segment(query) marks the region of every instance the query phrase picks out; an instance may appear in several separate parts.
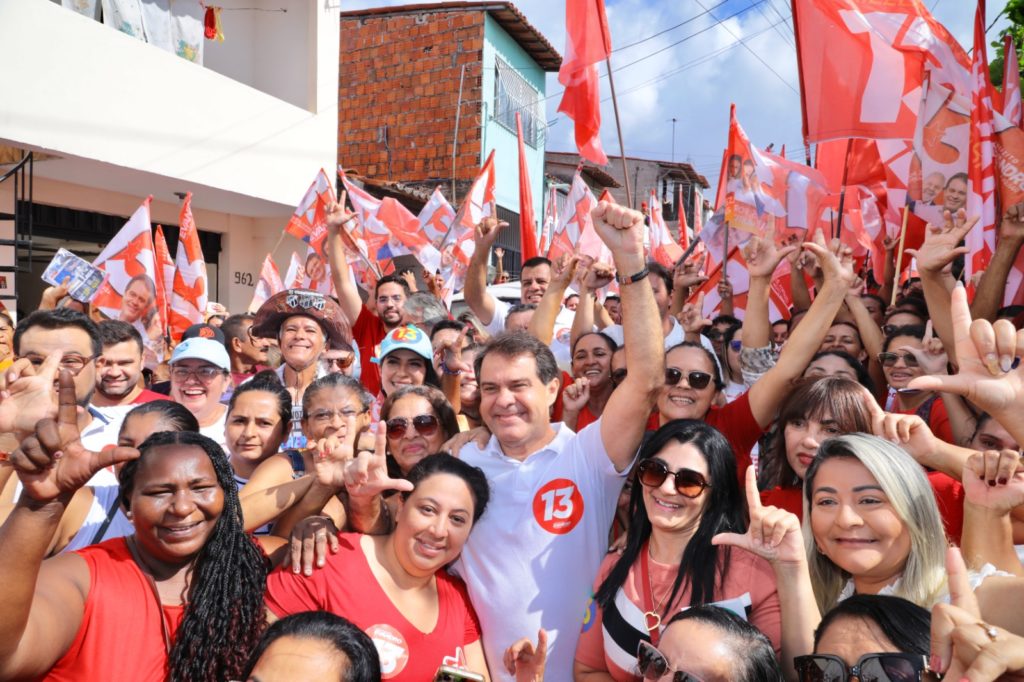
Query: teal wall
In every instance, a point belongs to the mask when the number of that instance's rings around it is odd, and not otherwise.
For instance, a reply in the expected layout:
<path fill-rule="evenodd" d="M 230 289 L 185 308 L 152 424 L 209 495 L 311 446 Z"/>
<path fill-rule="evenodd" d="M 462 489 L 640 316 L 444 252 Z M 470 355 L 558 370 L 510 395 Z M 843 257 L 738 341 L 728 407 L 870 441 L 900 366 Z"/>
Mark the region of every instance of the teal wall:
<path fill-rule="evenodd" d="M 495 105 L 495 59 L 496 55 L 513 68 L 536 89 L 541 100 L 545 97 L 545 73 L 527 53 L 489 14 L 485 14 L 485 28 L 483 54 L 483 107 L 484 121 L 481 164 L 485 161 L 491 150 L 495 150 L 496 196 L 498 204 L 514 212 L 519 213 L 518 146 L 516 133 L 492 118 Z M 528 142 L 525 146 L 534 207 L 535 230 L 539 230 L 539 225 L 543 219 L 543 200 L 544 142 L 546 138 L 542 135 L 538 148 L 531 147 Z M 539 108 L 542 122 L 546 108 L 542 101 Z"/>

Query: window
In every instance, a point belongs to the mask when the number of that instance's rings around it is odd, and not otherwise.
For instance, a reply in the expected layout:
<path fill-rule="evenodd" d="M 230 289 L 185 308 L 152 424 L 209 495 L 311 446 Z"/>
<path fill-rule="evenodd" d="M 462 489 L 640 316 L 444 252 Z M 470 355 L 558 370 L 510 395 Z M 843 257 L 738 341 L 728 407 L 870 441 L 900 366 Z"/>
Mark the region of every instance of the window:
<path fill-rule="evenodd" d="M 517 132 L 515 116 L 517 111 L 521 114 L 524 142 L 534 148 L 540 147 L 543 131 L 543 125 L 540 119 L 541 113 L 538 91 L 514 69 L 499 58 L 496 58 L 495 75 L 495 94 L 494 119 L 513 133 Z"/>

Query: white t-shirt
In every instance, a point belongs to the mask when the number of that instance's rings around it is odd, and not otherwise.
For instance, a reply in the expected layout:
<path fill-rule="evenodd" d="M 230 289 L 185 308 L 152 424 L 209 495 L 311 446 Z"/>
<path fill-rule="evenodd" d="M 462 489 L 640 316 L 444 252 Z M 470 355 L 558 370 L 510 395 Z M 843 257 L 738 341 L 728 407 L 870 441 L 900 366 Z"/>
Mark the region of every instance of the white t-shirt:
<path fill-rule="evenodd" d="M 61 553 L 72 552 L 106 540 L 130 535 L 134 533 L 134 527 L 120 508 L 116 508 L 110 522 L 102 534 L 97 535 L 105 523 L 108 513 L 118 502 L 119 486 L 93 486 L 93 499 L 82 526 Z"/>
<path fill-rule="evenodd" d="M 489 661 L 501 661 L 506 649 L 523 636 L 535 637 L 539 627 L 548 631 L 547 679 L 571 680 L 575 650 L 592 584 L 607 550 L 608 534 L 626 472 L 617 473 L 602 443 L 599 420 L 576 434 L 562 424 L 554 425 L 556 436 L 550 444 L 521 461 L 505 456 L 493 435 L 482 452 L 473 442 L 461 448 L 460 459 L 484 470 L 491 487 L 491 499 L 485 512 L 471 534 L 453 571 L 463 578 L 482 627 L 484 650 Z M 510 682 L 514 679 L 499 665 L 491 667 L 496 680 Z"/>
<path fill-rule="evenodd" d="M 227 410 L 226 406 L 221 415 L 216 422 L 208 426 L 200 427 L 199 433 L 213 440 L 220 445 L 226 456 L 228 453 L 225 430 Z"/>
<path fill-rule="evenodd" d="M 557 315 L 553 331 L 552 341 L 549 347 L 555 357 L 556 361 L 561 369 L 568 371 L 571 366 L 571 357 L 570 336 L 575 313 L 567 308 L 562 307 Z M 508 303 L 494 297 L 495 309 L 491 323 L 484 326 L 489 335 L 497 335 L 505 330 L 505 320 L 511 307 Z"/>

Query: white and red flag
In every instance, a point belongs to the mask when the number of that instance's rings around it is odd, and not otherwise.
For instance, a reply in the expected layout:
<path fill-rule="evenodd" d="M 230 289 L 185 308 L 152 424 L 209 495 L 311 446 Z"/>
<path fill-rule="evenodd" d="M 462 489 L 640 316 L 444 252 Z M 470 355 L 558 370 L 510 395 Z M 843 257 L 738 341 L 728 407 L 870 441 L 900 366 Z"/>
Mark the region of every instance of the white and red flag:
<path fill-rule="evenodd" d="M 683 250 L 673 238 L 663 216 L 662 204 L 653 189 L 650 194 L 649 203 L 651 210 L 650 214 L 649 229 L 650 240 L 649 251 L 650 258 L 670 269 L 674 268 L 676 264 L 683 254 Z"/>
<path fill-rule="evenodd" d="M 550 187 L 545 209 L 545 213 L 544 224 L 541 232 L 538 251 L 540 255 L 545 255 L 548 253 L 550 241 L 558 219 L 557 199 L 558 193 L 556 187 Z"/>
<path fill-rule="evenodd" d="M 530 259 L 538 256 L 538 252 L 532 193 L 527 163 L 520 112 L 516 112 L 519 160 L 519 186 L 521 261 L 524 263 Z"/>
<path fill-rule="evenodd" d="M 574 175 L 567 199 L 557 222 L 552 231 L 547 257 L 553 261 L 565 254 L 570 254 L 580 250 L 578 246 L 585 231 L 593 232 L 591 212 L 598 202 L 578 171 Z M 591 257 L 599 255 L 590 253 Z"/>
<path fill-rule="evenodd" d="M 268 253 L 263 262 L 252 300 L 247 308 L 250 313 L 257 311 L 264 302 L 275 294 L 285 290 L 285 286 L 278 269 L 272 258 L 272 254 Z"/>
<path fill-rule="evenodd" d="M 575 140 L 580 156 L 599 165 L 605 165 L 608 161 L 601 144 L 600 135 L 601 114 L 600 109 L 600 93 L 597 63 L 607 59 L 611 49 L 611 40 L 603 0 L 566 0 L 566 47 L 558 78 L 564 89 L 558 111 L 565 114 L 575 122 Z"/>
<path fill-rule="evenodd" d="M 147 331 L 158 312 L 156 308 L 157 298 L 156 280 L 160 275 L 155 261 L 150 219 L 150 204 L 152 197 L 147 198 L 92 263 L 108 275 L 91 302 L 108 318 L 117 319 L 131 323 L 147 338 Z"/>
<path fill-rule="evenodd" d="M 445 283 L 445 289 L 453 294 L 462 290 L 469 262 L 476 246 L 473 239 L 475 227 L 485 218 L 497 215 L 495 188 L 494 150 L 492 150 L 456 214 L 440 248 L 441 256 L 441 273 Z"/>
<path fill-rule="evenodd" d="M 375 257 L 378 262 L 404 255 L 412 255 L 431 273 L 437 272 L 441 265 L 440 252 L 430 242 L 421 228 L 420 219 L 394 198 L 387 197 L 382 200 L 376 216 L 389 232 L 389 238 L 386 244 L 379 249 Z"/>
<path fill-rule="evenodd" d="M 290 289 L 297 288 L 303 288 L 306 277 L 304 264 L 302 259 L 297 252 L 292 251 L 289 261 L 289 266 L 283 281 L 286 288 Z"/>
<path fill-rule="evenodd" d="M 441 191 L 440 187 L 436 187 L 420 212 L 418 218 L 421 228 L 434 247 L 439 249 L 446 234 L 455 216 L 455 211 Z"/>
<path fill-rule="evenodd" d="M 695 189 L 694 214 L 693 236 L 696 237 L 700 235 L 703 229 L 703 198 L 699 188 Z"/>
<path fill-rule="evenodd" d="M 995 249 L 997 222 L 995 202 L 996 198 L 996 174 L 992 93 L 987 59 L 984 21 L 985 17 L 985 0 L 979 0 L 975 20 L 974 46 L 971 72 L 972 80 L 968 176 L 967 215 L 980 217 L 979 221 L 965 238 L 965 244 L 970 250 L 965 259 L 964 278 L 970 296 L 974 289 L 973 275 L 985 271 Z"/>
<path fill-rule="evenodd" d="M 170 300 L 173 284 L 175 269 L 175 264 L 171 257 L 163 231 L 162 226 L 158 225 L 153 236 L 154 242 L 154 254 L 155 262 L 159 272 L 156 279 L 157 297 L 157 307 L 161 320 L 161 329 L 167 329 L 170 315 Z"/>
<path fill-rule="evenodd" d="M 390 258 L 378 260 L 374 257 L 386 246 L 390 237 L 388 231 L 378 216 L 382 201 L 350 181 L 339 164 L 338 172 L 357 219 L 346 224 L 342 236 L 346 248 L 347 260 L 350 267 L 364 286 L 372 287 L 378 278 L 394 268 Z"/>
<path fill-rule="evenodd" d="M 964 94 L 969 92 L 970 61 L 961 47 L 942 25 L 933 18 L 920 0 L 793 0 L 792 6 L 797 47 L 805 138 L 810 142 L 857 137 L 880 139 L 912 139 L 921 97 L 921 88 L 925 78 Z"/>
<path fill-rule="evenodd" d="M 683 189 L 681 184 L 678 188 L 678 195 L 677 206 L 679 225 L 679 246 L 685 251 L 689 246 L 690 241 L 689 228 L 687 224 L 685 204 L 683 198 Z"/>
<path fill-rule="evenodd" d="M 1024 123 L 1024 109 L 1022 105 L 1018 57 L 1011 34 L 1007 34 L 1004 38 L 1004 62 L 1002 104 L 1001 111 L 1003 116 L 1013 125 L 1021 128 Z"/>
<path fill-rule="evenodd" d="M 320 255 L 324 255 L 323 244 L 327 236 L 326 217 L 327 207 L 336 200 L 334 188 L 325 171 L 321 169 L 301 200 L 285 228 L 285 232 L 301 239 L 308 244 Z"/>
<path fill-rule="evenodd" d="M 746 262 L 739 247 L 730 248 L 728 263 L 724 273 L 733 289 L 733 300 L 734 314 L 742 320 L 745 315 L 749 290 L 749 274 Z M 788 287 L 789 273 L 788 262 L 784 261 L 775 272 L 769 291 L 769 320 L 789 319 L 792 302 Z M 722 264 L 718 263 L 708 274 L 708 280 L 690 294 L 689 302 L 696 302 L 699 294 L 704 294 L 702 312 L 705 317 L 713 317 L 720 313 L 721 298 L 718 292 L 718 285 L 722 282 L 723 274 Z"/>
<path fill-rule="evenodd" d="M 192 195 L 188 192 L 184 200 L 179 219 L 180 228 L 175 263 L 176 268 L 170 305 L 170 334 L 173 339 L 179 340 L 184 331 L 191 325 L 203 322 L 208 300 L 208 277 L 197 228 L 192 215 L 190 204 Z"/>

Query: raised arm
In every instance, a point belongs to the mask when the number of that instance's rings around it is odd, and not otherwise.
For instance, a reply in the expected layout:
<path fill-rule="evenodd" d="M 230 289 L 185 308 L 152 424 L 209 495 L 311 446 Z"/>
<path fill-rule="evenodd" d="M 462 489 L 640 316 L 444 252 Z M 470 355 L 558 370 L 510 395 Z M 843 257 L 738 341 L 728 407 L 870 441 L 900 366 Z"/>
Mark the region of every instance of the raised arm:
<path fill-rule="evenodd" d="M 597 297 L 596 292 L 610 283 L 614 276 L 614 272 L 606 263 L 594 262 L 589 265 L 579 278 L 580 286 L 580 300 L 575 313 L 570 338 L 570 348 L 574 348 L 577 339 L 581 336 L 592 331 L 596 322 L 602 314 L 608 318 L 608 323 L 596 325 L 602 329 L 612 322 Z"/>
<path fill-rule="evenodd" d="M 495 218 L 487 217 L 476 227 L 474 233 L 474 252 L 470 259 L 465 280 L 464 297 L 466 303 L 484 326 L 491 325 L 495 312 L 495 301 L 486 290 L 487 282 L 487 268 L 490 251 L 496 240 L 499 232 L 508 223 L 500 222 Z"/>
<path fill-rule="evenodd" d="M 1019 576 L 1024 574 L 1024 570 L 1014 548 L 1012 526 L 1010 515 L 1014 509 L 1024 504 L 1024 473 L 1021 469 L 1020 455 L 1016 451 L 1007 450 L 1000 452 L 992 451 L 972 453 L 964 465 L 962 476 L 965 496 L 964 505 L 964 523 L 962 537 L 962 552 L 967 563 L 975 569 L 989 562 L 997 568 Z"/>
<path fill-rule="evenodd" d="M 48 419 L 39 422 L 35 436 L 28 436 L 11 456 L 11 462 L 23 484 L 23 492 L 12 513 L 0 528 L 0 570 L 0 599 L 4 605 L 4 614 L 0 621 L 0 679 L 25 679 L 42 677 L 71 646 L 85 613 L 85 602 L 89 589 L 89 569 L 77 554 L 60 557 L 44 564 L 43 557 L 71 498 L 100 469 L 138 457 L 138 451 L 130 448 L 112 448 L 99 453 L 87 450 L 82 446 L 79 434 L 73 377 L 64 370 L 60 377 L 59 405 L 56 421 Z M 48 357 L 39 374 L 52 379 L 62 356 L 59 352 Z"/>
<path fill-rule="evenodd" d="M 537 306 L 528 328 L 528 332 L 545 344 L 551 344 L 554 333 L 554 326 L 564 298 L 565 292 L 576 273 L 577 269 L 580 264 L 580 256 L 573 255 L 569 257 L 562 256 L 552 267 L 552 280 Z"/>
<path fill-rule="evenodd" d="M 1024 242 L 1024 201 L 1010 207 L 1002 219 L 999 229 L 998 242 L 999 248 L 996 249 L 988 266 L 984 271 L 971 307 L 972 316 L 977 319 L 994 320 L 998 309 L 1002 306 L 1003 296 L 1009 273 Z"/>
<path fill-rule="evenodd" d="M 780 403 L 788 393 L 791 382 L 801 374 L 818 349 L 831 323 L 842 304 L 854 278 L 850 249 L 836 242 L 831 249 L 825 247 L 823 237 L 819 231 L 814 242 L 803 242 L 802 248 L 816 256 L 821 264 L 824 278 L 822 286 L 803 320 L 791 334 L 784 347 L 775 366 L 767 372 L 750 388 L 748 394 L 752 414 L 762 428 L 767 428 L 773 419 Z"/>
<path fill-rule="evenodd" d="M 619 390 L 613 391 L 600 421 L 601 437 L 610 459 L 619 471 L 626 469 L 632 461 L 643 436 L 648 418 L 664 379 L 664 345 L 660 319 L 649 278 L 643 250 L 643 214 L 605 201 L 600 203 L 592 212 L 595 227 L 600 237 L 612 252 L 619 279 L 626 361 L 629 371 Z"/>
<path fill-rule="evenodd" d="M 347 211 L 345 207 L 346 193 L 342 192 L 339 202 L 331 204 L 328 208 L 326 216 L 328 228 L 327 245 L 327 253 L 331 271 L 331 276 L 341 308 L 348 318 L 350 324 L 354 324 L 361 311 L 362 300 L 351 276 L 342 235 L 346 223 L 357 219 L 356 215 Z"/>
<path fill-rule="evenodd" d="M 789 246 L 782 249 L 777 249 L 772 238 L 753 237 L 744 245 L 742 252 L 747 265 L 750 280 L 746 313 L 743 326 L 743 346 L 749 348 L 764 348 L 771 344 L 771 325 L 769 317 L 769 292 L 773 275 L 778 266 L 786 256 L 799 250 L 798 246 Z"/>

